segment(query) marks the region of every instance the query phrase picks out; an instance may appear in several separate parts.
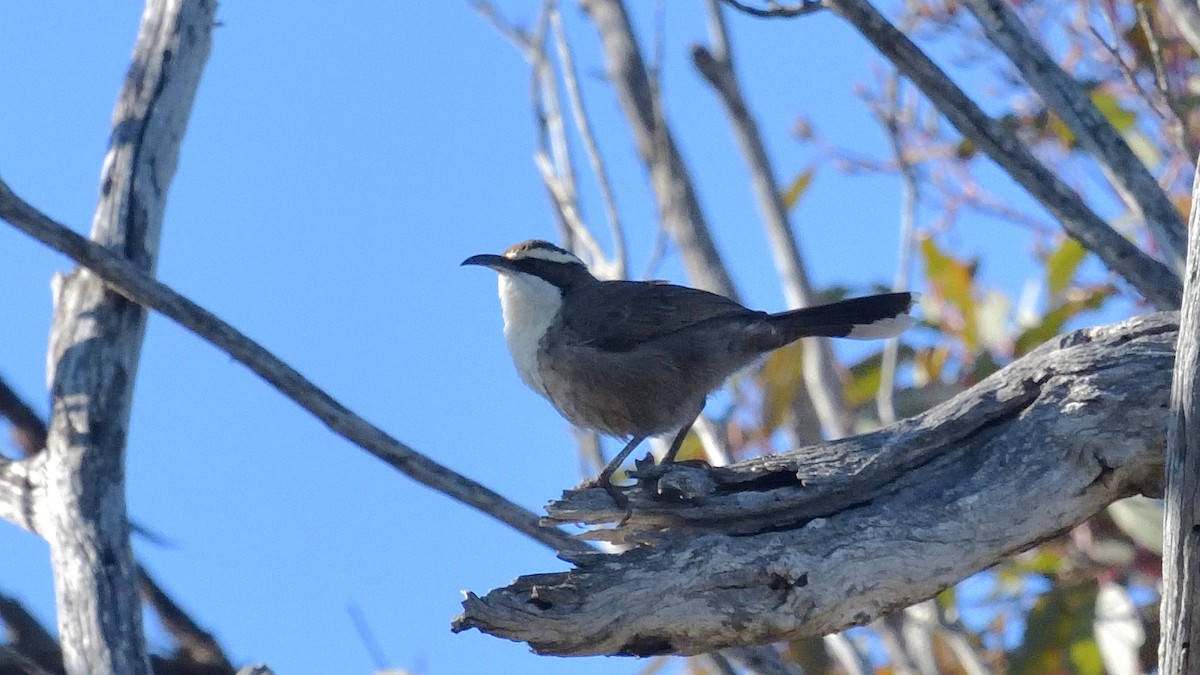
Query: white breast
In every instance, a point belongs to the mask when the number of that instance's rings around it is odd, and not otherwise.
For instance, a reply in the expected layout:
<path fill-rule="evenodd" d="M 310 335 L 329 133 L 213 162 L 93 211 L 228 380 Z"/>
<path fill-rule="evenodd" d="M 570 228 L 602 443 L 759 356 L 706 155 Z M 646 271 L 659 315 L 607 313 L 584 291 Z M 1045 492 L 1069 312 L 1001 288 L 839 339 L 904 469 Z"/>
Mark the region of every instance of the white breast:
<path fill-rule="evenodd" d="M 517 370 L 524 382 L 531 388 L 549 399 L 538 368 L 538 352 L 539 342 L 555 318 L 562 304 L 561 292 L 557 287 L 536 276 L 509 272 L 499 274 L 499 292 L 503 313 L 505 339 Z"/>

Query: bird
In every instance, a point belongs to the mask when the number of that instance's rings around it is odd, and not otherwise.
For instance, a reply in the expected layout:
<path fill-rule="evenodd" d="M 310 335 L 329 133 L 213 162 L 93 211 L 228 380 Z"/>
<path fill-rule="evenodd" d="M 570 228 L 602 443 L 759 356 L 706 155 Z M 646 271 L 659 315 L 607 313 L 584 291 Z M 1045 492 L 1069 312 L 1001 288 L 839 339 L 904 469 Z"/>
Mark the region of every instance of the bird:
<path fill-rule="evenodd" d="M 629 442 L 603 469 L 593 483 L 609 491 L 612 476 L 635 448 L 648 437 L 676 433 L 662 464 L 673 463 L 689 429 L 704 407 L 707 396 L 733 374 L 768 353 L 804 337 L 816 336 L 873 339 L 896 336 L 915 322 L 909 314 L 916 296 L 908 292 L 885 293 L 777 313 L 752 310 L 729 298 L 703 290 L 657 281 L 600 280 L 574 253 L 546 241 L 528 240 L 512 246 L 502 253 L 469 256 L 460 265 L 489 267 L 498 273 L 506 345 L 521 379 L 574 425 Z"/>

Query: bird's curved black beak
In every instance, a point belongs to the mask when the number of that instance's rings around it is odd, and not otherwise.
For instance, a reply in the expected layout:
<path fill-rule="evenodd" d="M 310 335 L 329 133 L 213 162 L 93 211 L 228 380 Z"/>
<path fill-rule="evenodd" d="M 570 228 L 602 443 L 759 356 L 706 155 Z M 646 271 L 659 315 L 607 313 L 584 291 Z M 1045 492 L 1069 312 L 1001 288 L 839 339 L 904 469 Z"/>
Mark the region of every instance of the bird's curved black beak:
<path fill-rule="evenodd" d="M 480 254 L 469 257 L 461 263 L 461 266 L 473 265 L 484 266 L 496 269 L 510 269 L 512 261 L 500 255 L 488 254 Z"/>

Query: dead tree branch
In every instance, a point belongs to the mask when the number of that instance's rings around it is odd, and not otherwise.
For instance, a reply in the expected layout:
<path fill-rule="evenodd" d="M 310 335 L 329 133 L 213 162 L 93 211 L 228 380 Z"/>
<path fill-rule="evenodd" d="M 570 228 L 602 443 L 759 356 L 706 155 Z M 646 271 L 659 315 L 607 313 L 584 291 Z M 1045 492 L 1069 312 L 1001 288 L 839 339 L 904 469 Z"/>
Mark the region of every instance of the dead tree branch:
<path fill-rule="evenodd" d="M 707 5 L 712 51 L 698 45 L 692 48 L 693 64 L 720 98 L 747 164 L 753 189 L 770 242 L 773 258 L 789 308 L 797 308 L 819 304 L 810 283 L 798 240 L 794 235 L 775 171 L 756 122 L 743 96 L 734 65 L 723 15 L 718 0 L 708 0 Z M 843 399 L 842 385 L 831 343 L 828 338 L 807 339 L 803 354 L 803 378 L 809 396 L 823 429 L 830 438 L 839 438 L 847 434 L 848 420 Z"/>
<path fill-rule="evenodd" d="M 820 0 L 805 0 L 791 5 L 781 4 L 772 0 L 765 0 L 766 7 L 760 8 L 735 0 L 720 0 L 725 4 L 743 13 L 760 18 L 789 18 L 809 14 L 825 8 Z"/>
<path fill-rule="evenodd" d="M 1200 226 L 1200 171 L 1194 178 L 1190 224 L 1193 235 L 1188 243 L 1184 298 L 1171 394 L 1167 452 L 1165 465 L 1166 487 L 1164 510 L 1163 590 L 1160 611 L 1162 631 L 1159 653 L 1159 672 L 1165 675 L 1182 675 L 1196 672 L 1200 665 L 1200 656 L 1191 646 L 1200 647 L 1200 617 L 1196 614 L 1200 603 L 1200 580 L 1195 572 L 1200 566 L 1200 517 L 1197 512 L 1200 502 L 1200 351 L 1200 238 L 1195 234 Z"/>
<path fill-rule="evenodd" d="M 1076 192 L 1038 160 L 1016 136 L 982 111 L 927 55 L 865 0 L 825 0 L 827 6 L 850 23 L 908 79 L 912 81 L 961 134 L 989 156 L 1059 221 L 1066 232 L 1098 256 L 1110 269 L 1123 277 L 1140 293 L 1160 309 L 1177 309 L 1182 297 L 1182 283 L 1168 266 L 1152 258 L 1116 231 L 1089 207 Z"/>
<path fill-rule="evenodd" d="M 608 76 L 633 133 L 640 157 L 647 169 L 658 206 L 660 223 L 677 243 L 689 278 L 695 286 L 735 299 L 737 293 L 712 239 L 689 173 L 668 126 L 647 74 L 646 66 L 625 9 L 620 0 L 582 0 L 581 5 L 599 32 Z"/>
<path fill-rule="evenodd" d="M 49 542 L 54 573 L 59 636 L 66 673 L 94 675 L 149 674 L 151 670 L 144 640 L 124 494 L 125 443 L 146 315 L 143 308 L 109 291 L 102 279 L 87 269 L 77 269 L 56 282 L 56 309 L 51 331 L 48 362 L 51 410 L 45 454 L 45 491 L 38 530 Z M 130 66 L 114 113 L 110 144 L 102 169 L 100 196 L 90 236 L 95 245 L 144 275 L 154 274 L 167 195 L 199 82 L 210 49 L 216 3 L 209 0 L 164 0 L 147 2 Z"/>
<path fill-rule="evenodd" d="M 124 260 L 52 220 L 19 198 L 0 180 L 0 217 L 31 237 L 77 261 L 105 281 L 114 292 L 166 316 L 228 354 L 326 424 L 333 431 L 411 478 L 489 515 L 555 550 L 576 551 L 590 549 L 560 530 L 541 526 L 537 516 L 488 488 L 429 459 L 356 414 L 256 342 L 199 305 L 142 272 Z M 28 496 L 17 489 L 24 481 L 36 481 L 36 475 L 0 461 L 0 516 L 21 515 Z M 21 526 L 39 531 L 31 525 Z"/>
<path fill-rule="evenodd" d="M 979 21 L 988 39 L 1002 51 L 1018 69 L 1027 83 L 1061 118 L 1072 131 L 1083 148 L 1096 159 L 1116 189 L 1129 197 L 1127 201 L 1140 211 L 1169 265 L 1181 276 L 1183 272 L 1186 243 L 1184 224 L 1168 196 L 1123 138 L 1096 107 L 1083 85 L 1064 70 L 1031 34 L 1014 10 L 1003 0 L 966 0 L 965 4 Z"/>
<path fill-rule="evenodd" d="M 1160 493 L 1170 373 L 1177 330 L 1177 314 L 1161 313 L 1058 337 L 943 405 L 875 433 L 720 468 L 689 466 L 640 469 L 639 484 L 627 490 L 633 514 L 623 525 L 595 533 L 613 540 L 648 544 L 617 555 L 591 554 L 572 558 L 575 570 L 526 576 L 483 597 L 469 595 L 454 630 L 476 627 L 498 636 L 527 642 L 538 653 L 565 655 L 695 653 L 831 633 L 925 599 L 972 574 L 1075 525 L 1119 497 Z M 553 519 L 596 524 L 617 522 L 624 515 L 600 489 L 569 492 L 549 509 Z"/>

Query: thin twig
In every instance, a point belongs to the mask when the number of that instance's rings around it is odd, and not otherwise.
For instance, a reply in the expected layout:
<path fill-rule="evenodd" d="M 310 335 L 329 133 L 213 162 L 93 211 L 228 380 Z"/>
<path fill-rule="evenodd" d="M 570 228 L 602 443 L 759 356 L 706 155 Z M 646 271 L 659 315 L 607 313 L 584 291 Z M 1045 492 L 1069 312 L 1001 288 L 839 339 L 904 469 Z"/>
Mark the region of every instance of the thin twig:
<path fill-rule="evenodd" d="M 205 672 L 218 673 L 226 672 L 232 674 L 235 670 L 223 650 L 213 636 L 198 625 L 157 583 L 139 564 L 138 570 L 140 594 L 144 602 L 156 611 L 163 629 L 174 638 L 178 646 L 176 655 L 190 665 L 201 665 L 206 668 Z"/>
<path fill-rule="evenodd" d="M 888 80 L 887 106 L 876 107 L 876 115 L 883 127 L 894 157 L 901 180 L 901 201 L 899 243 L 896 272 L 892 290 L 899 291 L 907 290 L 915 243 L 916 223 L 920 195 L 917 169 L 909 160 L 905 151 L 900 124 L 901 105 L 900 94 L 902 80 L 897 72 Z M 897 421 L 893 397 L 900 341 L 898 337 L 887 340 L 882 356 L 879 385 L 876 396 L 876 404 L 880 421 L 886 426 Z"/>
<path fill-rule="evenodd" d="M 657 204 L 660 222 L 676 242 L 681 259 L 693 285 L 737 300 L 737 292 L 713 241 L 691 178 L 668 127 L 624 4 L 616 0 L 582 0 L 581 5 L 600 35 L 608 77 L 632 130 L 640 158 L 647 168 Z"/>
<path fill-rule="evenodd" d="M 1182 36 L 1196 52 L 1200 52 L 1200 8 L 1194 0 L 1163 0 L 1163 5 L 1175 23 Z"/>
<path fill-rule="evenodd" d="M 212 313 L 158 281 L 143 273 L 123 259 L 84 238 L 41 213 L 14 194 L 7 184 L 0 180 L 0 217 L 31 237 L 72 259 L 104 279 L 115 291 L 129 299 L 162 314 L 230 355 L 324 423 L 335 433 L 347 439 L 411 478 L 456 500 L 471 506 L 558 551 L 587 551 L 592 549 L 559 529 L 540 526 L 537 515 L 510 501 L 494 491 L 439 464 L 412 449 L 353 412 L 273 354 Z"/>
<path fill-rule="evenodd" d="M 1004 0 L 964 0 L 965 6 L 975 15 L 989 40 L 1009 58 L 1025 80 L 1072 131 L 1079 143 L 1097 162 L 1118 192 L 1126 194 L 1135 212 L 1140 213 L 1174 273 L 1182 279 L 1186 241 L 1186 230 L 1183 220 L 1165 192 L 1120 134 L 1099 110 L 1082 84 L 1063 69 L 1058 63 L 1033 37 L 1017 13 Z"/>
<path fill-rule="evenodd" d="M 350 602 L 346 608 L 360 640 L 367 651 L 375 670 L 380 673 L 387 672 L 390 668 L 390 663 L 383 651 L 376 636 L 360 606 L 355 602 Z"/>
<path fill-rule="evenodd" d="M 1099 257 L 1109 268 L 1129 281 L 1135 289 L 1156 306 L 1165 309 L 1177 309 L 1182 297 L 1182 283 L 1170 268 L 1140 250 L 1096 214 L 1081 197 L 1043 164 L 1008 130 L 981 110 L 922 50 L 865 0 L 824 0 L 831 9 L 848 21 L 929 98 L 942 114 L 966 137 L 995 161 L 1059 220 L 1066 231 Z"/>
<path fill-rule="evenodd" d="M 694 65 L 718 95 L 746 161 L 756 199 L 771 245 L 771 252 L 789 308 L 799 308 L 815 304 L 816 297 L 809 281 L 805 264 L 778 187 L 779 183 L 758 127 L 742 94 L 733 65 L 728 33 L 719 2 L 710 0 L 706 3 L 712 52 L 698 45 L 692 51 Z M 848 432 L 848 421 L 843 399 L 842 385 L 830 339 L 807 340 L 803 352 L 803 379 L 822 428 L 830 438 L 840 438 Z"/>
<path fill-rule="evenodd" d="M 480 0 L 474 0 L 471 5 L 481 17 L 490 24 L 505 38 L 509 40 L 528 61 L 533 62 L 534 41 L 526 32 L 518 29 L 511 23 L 502 18 L 499 12 L 491 3 Z"/>
<path fill-rule="evenodd" d="M 557 175 L 553 163 L 541 149 L 534 153 L 534 162 L 540 173 L 560 217 L 569 230 L 573 249 L 582 253 L 582 257 L 589 262 L 594 271 L 604 278 L 610 278 L 603 252 L 579 213 L 577 202 Z"/>
<path fill-rule="evenodd" d="M 1189 158 L 1195 158 L 1200 151 L 1191 133 L 1187 113 L 1180 104 L 1179 100 L 1172 90 L 1168 76 L 1158 33 L 1151 18 L 1148 7 L 1140 2 L 1134 4 L 1139 24 L 1145 36 L 1154 71 L 1156 88 L 1164 106 L 1171 112 L 1171 120 L 1170 124 L 1180 148 L 1184 150 Z"/>
<path fill-rule="evenodd" d="M 628 277 L 628 263 L 625 235 L 606 166 L 596 142 L 588 113 L 578 84 L 577 73 L 571 48 L 562 24 L 560 13 L 556 9 L 551 12 L 550 21 L 556 44 L 562 75 L 574 121 L 583 143 L 600 191 L 610 229 L 613 245 L 613 264 L 612 277 L 621 279 Z"/>
<path fill-rule="evenodd" d="M 532 57 L 530 75 L 531 107 L 534 112 L 538 144 L 537 152 L 548 156 L 552 169 L 549 174 L 542 173 L 548 188 L 558 191 L 556 197 L 574 206 L 574 211 L 579 212 L 574 166 L 567 137 L 553 64 L 547 52 L 547 36 L 550 30 L 550 17 L 556 5 L 556 0 L 543 0 L 532 42 Z M 575 250 L 579 247 L 576 238 L 579 228 L 563 220 L 560 213 L 560 226 L 562 239 L 567 248 Z M 598 248 L 585 251 L 585 261 L 601 264 L 604 260 L 602 253 Z M 581 215 L 577 220 L 582 225 Z"/>

